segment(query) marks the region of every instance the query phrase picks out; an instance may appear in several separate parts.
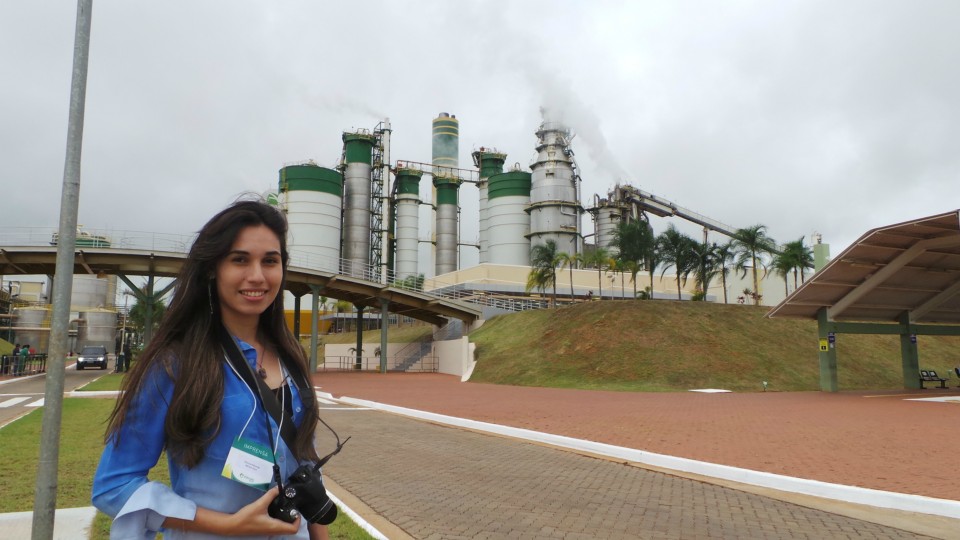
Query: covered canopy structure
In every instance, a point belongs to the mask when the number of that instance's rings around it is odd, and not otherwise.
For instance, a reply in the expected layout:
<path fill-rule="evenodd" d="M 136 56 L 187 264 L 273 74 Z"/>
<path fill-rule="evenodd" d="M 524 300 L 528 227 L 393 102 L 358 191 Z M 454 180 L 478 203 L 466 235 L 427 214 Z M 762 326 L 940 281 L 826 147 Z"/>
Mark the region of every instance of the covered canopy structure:
<path fill-rule="evenodd" d="M 898 334 L 900 338 L 904 388 L 920 388 L 917 335 L 960 335 L 960 210 L 940 214 L 870 230 L 769 312 L 766 316 L 813 319 L 818 321 L 821 390 L 837 391 L 837 361 L 834 336 L 841 333 Z"/>

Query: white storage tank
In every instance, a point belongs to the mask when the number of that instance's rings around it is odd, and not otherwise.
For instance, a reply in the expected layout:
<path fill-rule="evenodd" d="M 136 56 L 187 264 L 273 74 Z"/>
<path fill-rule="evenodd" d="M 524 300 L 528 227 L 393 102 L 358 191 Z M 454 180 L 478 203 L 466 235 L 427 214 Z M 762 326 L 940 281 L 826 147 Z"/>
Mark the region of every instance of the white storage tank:
<path fill-rule="evenodd" d="M 285 210 L 289 226 L 289 251 L 294 265 L 322 271 L 338 272 L 340 268 L 340 230 L 343 193 L 343 177 L 338 171 L 313 164 L 290 165 L 281 169 L 279 175 L 279 206 Z"/>
<path fill-rule="evenodd" d="M 396 254 L 395 259 L 396 267 L 396 280 L 399 281 L 418 274 L 419 220 L 419 183 L 423 173 L 418 170 L 406 168 L 399 168 L 396 172 Z"/>
<path fill-rule="evenodd" d="M 596 241 L 596 245 L 607 250 L 611 258 L 617 258 L 619 251 L 614 242 L 617 229 L 623 219 L 622 210 L 618 205 L 609 203 L 601 203 L 593 212 L 595 221 Z"/>
<path fill-rule="evenodd" d="M 488 197 L 488 236 L 489 240 L 488 257 L 490 264 L 530 266 L 530 242 L 527 237 L 530 231 L 530 217 L 524 210 L 530 203 L 531 173 L 517 170 L 494 175 L 489 178 Z"/>
<path fill-rule="evenodd" d="M 51 309 L 44 307 L 22 307 L 14 309 L 14 343 L 29 344 L 31 348 L 39 352 L 44 352 L 48 351 Z"/>
<path fill-rule="evenodd" d="M 117 311 L 102 309 L 82 311 L 79 314 L 79 324 L 78 347 L 103 345 L 108 352 L 115 352 L 118 325 L 117 324 Z"/>
<path fill-rule="evenodd" d="M 116 276 L 112 275 L 99 278 L 94 275 L 78 274 L 74 275 L 71 296 L 71 305 L 73 311 L 111 306 L 115 303 L 116 289 Z"/>
<path fill-rule="evenodd" d="M 488 191 L 488 178 L 503 172 L 503 165 L 506 159 L 506 154 L 500 153 L 495 150 L 481 147 L 480 150 L 472 153 L 475 166 L 479 169 L 479 179 L 477 184 L 479 195 L 479 264 L 489 262 L 489 244 Z"/>

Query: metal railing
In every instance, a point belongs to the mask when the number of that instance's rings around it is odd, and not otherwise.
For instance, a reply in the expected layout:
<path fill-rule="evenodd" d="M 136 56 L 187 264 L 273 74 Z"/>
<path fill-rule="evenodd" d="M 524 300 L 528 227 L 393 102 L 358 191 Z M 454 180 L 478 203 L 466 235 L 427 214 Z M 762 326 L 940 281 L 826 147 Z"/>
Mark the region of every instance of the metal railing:
<path fill-rule="evenodd" d="M 22 356 L 4 355 L 0 358 L 0 376 L 5 376 L 10 375 L 16 377 L 45 373 L 47 360 L 47 354 L 33 354 L 23 358 Z"/>
<path fill-rule="evenodd" d="M 408 275 L 400 276 L 394 271 L 384 272 L 382 268 L 374 265 L 363 265 L 347 259 L 327 257 L 298 250 L 290 250 L 290 266 L 350 276 L 376 283 L 380 283 L 420 293 L 432 298 L 454 300 L 480 305 L 490 306 L 513 311 L 522 311 L 528 309 L 541 309 L 547 306 L 547 301 L 499 296 L 495 298 L 482 291 L 475 290 L 467 283 L 446 283 L 433 278 L 429 279 L 430 289 L 424 289 L 424 280 Z M 92 249 L 124 249 L 186 254 L 197 235 L 189 235 L 106 229 L 83 229 L 84 236 L 102 238 L 109 242 L 109 247 L 88 246 Z M 56 245 L 55 230 L 48 227 L 12 227 L 0 231 L 0 246 L 45 247 Z"/>
<path fill-rule="evenodd" d="M 380 357 L 372 356 L 362 356 L 358 364 L 357 357 L 353 356 L 328 356 L 318 369 L 322 371 L 355 371 L 380 372 Z M 406 368 L 402 368 L 395 357 L 387 359 L 387 372 L 437 372 L 439 367 L 439 359 L 435 356 L 425 356 Z"/>

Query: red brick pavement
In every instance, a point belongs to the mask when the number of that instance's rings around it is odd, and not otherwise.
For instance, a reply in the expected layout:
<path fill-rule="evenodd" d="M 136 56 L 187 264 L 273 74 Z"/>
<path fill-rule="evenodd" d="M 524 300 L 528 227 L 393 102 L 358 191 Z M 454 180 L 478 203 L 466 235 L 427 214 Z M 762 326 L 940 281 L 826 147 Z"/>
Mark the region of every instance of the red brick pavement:
<path fill-rule="evenodd" d="M 442 414 L 546 432 L 691 459 L 821 481 L 960 501 L 960 484 L 955 480 L 957 451 L 960 447 L 960 402 L 947 403 L 906 401 L 907 397 L 957 396 L 960 401 L 960 390 L 854 392 L 742 393 L 632 393 L 508 386 L 460 382 L 458 377 L 439 374 L 392 374 L 323 372 L 314 376 L 315 385 L 337 397 L 346 396 Z"/>

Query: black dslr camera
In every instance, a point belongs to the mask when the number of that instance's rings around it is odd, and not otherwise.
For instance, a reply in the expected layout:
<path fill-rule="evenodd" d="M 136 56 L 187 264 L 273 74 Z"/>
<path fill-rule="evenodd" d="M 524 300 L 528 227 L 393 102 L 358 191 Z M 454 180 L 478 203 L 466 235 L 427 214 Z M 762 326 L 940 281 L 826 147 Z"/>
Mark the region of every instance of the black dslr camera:
<path fill-rule="evenodd" d="M 302 465 L 292 474 L 284 486 L 277 478 L 281 493 L 269 504 L 268 513 L 271 517 L 290 523 L 294 522 L 300 514 L 309 522 L 326 525 L 331 523 L 337 518 L 337 507 L 328 496 L 322 480 L 319 465 L 315 468 L 308 465 Z"/>

